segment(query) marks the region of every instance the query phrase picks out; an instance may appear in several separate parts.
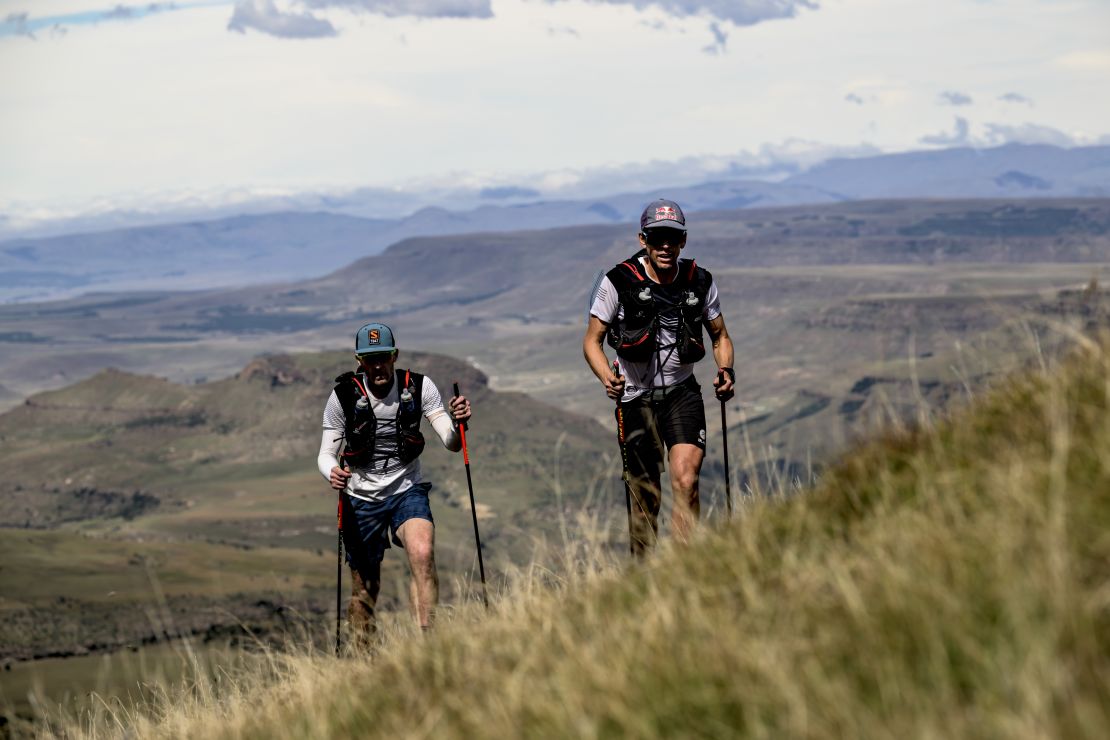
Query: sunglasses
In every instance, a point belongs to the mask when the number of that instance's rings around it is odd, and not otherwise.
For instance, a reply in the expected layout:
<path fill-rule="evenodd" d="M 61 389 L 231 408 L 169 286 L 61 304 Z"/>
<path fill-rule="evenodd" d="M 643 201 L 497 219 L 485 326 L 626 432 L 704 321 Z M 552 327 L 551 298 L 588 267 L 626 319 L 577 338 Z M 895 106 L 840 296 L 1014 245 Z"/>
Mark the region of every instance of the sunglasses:
<path fill-rule="evenodd" d="M 357 355 L 357 359 L 362 363 L 369 365 L 383 364 L 389 361 L 395 357 L 395 351 L 389 351 L 385 352 L 379 352 Z"/>
<path fill-rule="evenodd" d="M 654 228 L 656 229 L 646 230 L 642 232 L 645 242 L 652 247 L 657 248 L 667 245 L 678 245 L 682 244 L 686 237 L 686 233 L 677 229 L 665 228 Z"/>

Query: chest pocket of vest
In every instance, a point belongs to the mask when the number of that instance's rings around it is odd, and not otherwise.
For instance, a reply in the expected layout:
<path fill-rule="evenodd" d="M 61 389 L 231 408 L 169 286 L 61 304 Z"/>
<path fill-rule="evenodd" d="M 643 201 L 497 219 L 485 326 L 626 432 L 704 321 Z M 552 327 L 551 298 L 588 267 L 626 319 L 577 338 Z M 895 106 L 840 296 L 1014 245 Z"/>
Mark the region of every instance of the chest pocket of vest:
<path fill-rule="evenodd" d="M 693 291 L 686 291 L 681 314 L 682 319 L 677 332 L 677 351 L 680 362 L 684 364 L 695 363 L 705 357 L 706 352 L 703 333 L 702 318 L 703 307 L 701 301 Z"/>
<path fill-rule="evenodd" d="M 696 363 L 705 357 L 706 353 L 702 328 L 699 320 L 693 325 L 684 318 L 679 327 L 677 341 L 677 351 L 680 362 L 684 364 Z"/>
<path fill-rule="evenodd" d="M 647 362 L 656 350 L 657 346 L 658 313 L 654 304 L 654 297 L 648 285 L 633 286 L 621 299 L 625 312 L 623 319 L 610 325 L 607 334 L 607 343 L 616 350 L 618 357 L 633 362 Z"/>
<path fill-rule="evenodd" d="M 342 459 L 347 469 L 355 467 L 366 467 L 372 463 L 376 436 L 377 421 L 373 412 L 368 403 L 361 406 L 356 402 L 353 408 L 354 422 L 348 426 L 345 436 L 345 448 L 342 454 Z"/>

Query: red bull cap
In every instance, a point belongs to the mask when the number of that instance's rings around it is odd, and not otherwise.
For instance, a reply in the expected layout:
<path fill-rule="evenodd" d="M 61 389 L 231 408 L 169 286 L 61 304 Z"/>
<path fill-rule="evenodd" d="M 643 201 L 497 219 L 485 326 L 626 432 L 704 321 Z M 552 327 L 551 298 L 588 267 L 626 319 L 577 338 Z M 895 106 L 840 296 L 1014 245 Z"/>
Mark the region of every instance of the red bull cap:
<path fill-rule="evenodd" d="M 684 213 L 676 202 L 664 199 L 657 199 L 646 206 L 641 216 L 640 223 L 641 231 L 653 228 L 669 228 L 685 232 L 687 230 Z"/>

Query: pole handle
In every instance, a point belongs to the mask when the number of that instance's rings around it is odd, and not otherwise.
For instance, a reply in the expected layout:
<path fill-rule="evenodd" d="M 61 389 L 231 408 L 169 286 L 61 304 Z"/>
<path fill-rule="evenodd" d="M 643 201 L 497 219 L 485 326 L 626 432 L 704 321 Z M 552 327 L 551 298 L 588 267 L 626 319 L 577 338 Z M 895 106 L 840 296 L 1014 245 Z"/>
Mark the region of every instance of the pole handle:
<path fill-rule="evenodd" d="M 469 461 L 468 448 L 466 438 L 467 423 L 464 422 L 459 425 L 459 429 L 465 466 L 469 466 Z M 459 397 L 461 395 L 458 383 L 457 381 L 453 383 L 454 397 Z"/>
<path fill-rule="evenodd" d="M 614 374 L 618 377 L 620 377 L 620 369 L 618 361 L 615 357 L 612 362 L 611 369 Z M 621 406 L 621 397 L 617 397 L 616 402 L 617 406 Z"/>
<path fill-rule="evenodd" d="M 458 398 L 461 394 L 458 382 L 456 380 L 453 384 L 453 389 L 454 397 Z M 467 429 L 467 422 L 463 422 L 460 426 L 460 429 L 464 431 Z M 464 447 L 465 445 L 465 434 L 464 436 Z"/>

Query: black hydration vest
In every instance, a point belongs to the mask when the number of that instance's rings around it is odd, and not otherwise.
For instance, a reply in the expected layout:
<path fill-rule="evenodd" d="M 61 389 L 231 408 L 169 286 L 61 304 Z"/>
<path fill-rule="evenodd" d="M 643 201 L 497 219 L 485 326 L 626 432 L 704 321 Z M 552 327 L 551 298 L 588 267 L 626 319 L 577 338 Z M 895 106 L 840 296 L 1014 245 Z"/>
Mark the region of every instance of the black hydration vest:
<path fill-rule="evenodd" d="M 610 325 L 607 332 L 607 341 L 622 359 L 634 362 L 647 362 L 656 351 L 670 347 L 658 347 L 658 332 L 661 312 L 676 311 L 680 313 L 676 335 L 675 350 L 681 363 L 688 364 L 701 360 L 706 354 L 703 333 L 703 318 L 706 299 L 712 280 L 710 272 L 697 266 L 694 260 L 679 259 L 678 272 L 674 281 L 668 284 L 659 284 L 648 278 L 639 260 L 647 251 L 641 250 L 629 259 L 616 265 L 606 275 L 617 291 L 620 305 L 623 309 L 624 316 Z"/>
<path fill-rule="evenodd" d="M 335 392 L 345 416 L 345 448 L 340 457 L 341 463 L 345 468 L 371 468 L 377 462 L 384 468 L 389 458 L 396 457 L 404 464 L 410 463 L 422 453 L 425 443 L 419 428 L 422 415 L 422 389 L 424 376 L 415 372 L 397 369 L 395 379 L 399 397 L 399 412 L 393 429 L 379 437 L 379 424 L 389 425 L 388 421 L 378 419 L 374 414 L 367 391 L 355 372 L 348 372 L 336 378 Z M 411 397 L 406 401 L 402 396 L 406 390 Z"/>

